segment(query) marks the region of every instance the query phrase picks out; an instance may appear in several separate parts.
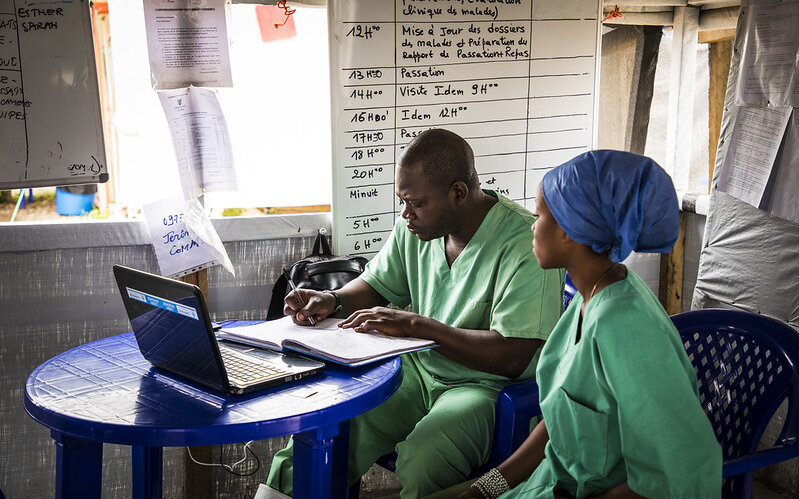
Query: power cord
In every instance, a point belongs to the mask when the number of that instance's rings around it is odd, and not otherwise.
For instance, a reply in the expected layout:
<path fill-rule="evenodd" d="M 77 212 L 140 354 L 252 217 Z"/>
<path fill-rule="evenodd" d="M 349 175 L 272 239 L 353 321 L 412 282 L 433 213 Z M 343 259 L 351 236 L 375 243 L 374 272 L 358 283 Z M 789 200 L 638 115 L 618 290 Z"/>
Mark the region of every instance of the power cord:
<path fill-rule="evenodd" d="M 224 449 L 222 445 L 220 445 L 220 456 L 219 463 L 204 463 L 199 461 L 194 458 L 189 447 L 186 447 L 187 452 L 191 460 L 197 465 L 215 467 L 220 467 L 232 474 L 241 477 L 246 477 L 254 474 L 260 469 L 260 460 L 255 452 L 250 447 L 253 441 L 245 442 L 243 449 L 244 453 L 241 459 L 232 464 L 228 464 L 224 462 Z M 255 469 L 247 473 L 240 473 L 234 470 L 235 467 L 247 460 L 247 451 L 254 457 L 256 464 Z"/>

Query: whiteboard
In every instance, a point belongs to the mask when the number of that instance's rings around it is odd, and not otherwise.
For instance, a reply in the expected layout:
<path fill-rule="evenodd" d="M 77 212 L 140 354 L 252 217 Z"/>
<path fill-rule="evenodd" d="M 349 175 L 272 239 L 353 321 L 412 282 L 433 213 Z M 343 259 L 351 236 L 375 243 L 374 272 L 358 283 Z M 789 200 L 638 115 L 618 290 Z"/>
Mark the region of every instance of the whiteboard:
<path fill-rule="evenodd" d="M 541 177 L 553 167 L 595 147 L 601 2 L 594 0 L 511 0 L 476 2 L 456 0 L 333 0 L 329 6 L 333 137 L 333 222 L 335 251 L 339 254 L 374 255 L 385 242 L 401 209 L 394 193 L 394 166 L 404 146 L 419 132 L 431 128 L 446 128 L 464 137 L 474 150 L 476 166 L 483 188 L 491 189 L 532 209 Z"/>
<path fill-rule="evenodd" d="M 72 1 L 0 0 L 0 189 L 106 182 L 108 178 L 103 138 L 97 77 L 88 1 Z"/>

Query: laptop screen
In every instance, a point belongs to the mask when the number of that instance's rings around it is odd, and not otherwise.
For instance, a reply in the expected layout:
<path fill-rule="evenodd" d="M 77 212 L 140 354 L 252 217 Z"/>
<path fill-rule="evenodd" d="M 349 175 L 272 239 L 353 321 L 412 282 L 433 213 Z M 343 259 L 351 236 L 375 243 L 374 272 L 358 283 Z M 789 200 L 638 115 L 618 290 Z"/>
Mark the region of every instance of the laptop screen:
<path fill-rule="evenodd" d="M 155 366 L 199 382 L 222 388 L 226 385 L 222 367 L 218 361 L 217 346 L 210 330 L 206 311 L 200 301 L 198 288 L 189 284 L 115 265 L 114 273 L 138 344 L 143 356 Z"/>

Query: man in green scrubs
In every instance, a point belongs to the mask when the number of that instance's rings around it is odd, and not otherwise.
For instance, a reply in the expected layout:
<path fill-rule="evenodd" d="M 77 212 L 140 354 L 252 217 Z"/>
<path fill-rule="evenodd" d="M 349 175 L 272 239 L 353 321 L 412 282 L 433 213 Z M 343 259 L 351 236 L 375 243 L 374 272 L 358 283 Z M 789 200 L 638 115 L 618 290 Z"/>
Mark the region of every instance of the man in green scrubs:
<path fill-rule="evenodd" d="M 397 473 L 402 485 L 402 497 L 419 497 L 462 481 L 488 458 L 494 425 L 494 407 L 499 390 L 507 384 L 533 377 L 539 350 L 560 316 L 564 272 L 560 270 L 542 271 L 531 251 L 532 237 L 528 228 L 535 219 L 530 212 L 503 196 L 480 188 L 471 148 L 460 136 L 440 128 L 423 132 L 407 145 L 396 170 L 396 192 L 404 207 L 389 239 L 361 276 L 334 293 L 299 290 L 287 295 L 285 310 L 298 324 L 309 324 L 309 316 L 318 321 L 333 313 L 339 305 L 348 316 L 340 325 L 358 331 L 374 329 L 394 336 L 413 336 L 437 341 L 439 348 L 403 355 L 403 384 L 387 402 L 351 421 L 349 483 L 355 482 L 382 455 L 397 450 Z M 267 484 L 290 494 L 291 488 L 291 446 L 275 455 Z"/>

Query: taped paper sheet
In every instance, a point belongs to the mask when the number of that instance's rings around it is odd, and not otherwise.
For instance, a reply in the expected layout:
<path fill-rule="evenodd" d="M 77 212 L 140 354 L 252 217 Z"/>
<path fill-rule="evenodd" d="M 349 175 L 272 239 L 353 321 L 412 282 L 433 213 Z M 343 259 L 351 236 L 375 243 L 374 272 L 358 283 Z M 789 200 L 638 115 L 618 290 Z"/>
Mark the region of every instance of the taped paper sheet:
<path fill-rule="evenodd" d="M 233 162 L 233 154 L 227 125 L 215 92 L 211 90 L 193 87 L 182 89 L 159 91 L 158 94 L 167 119 L 177 159 L 180 177 L 185 199 L 191 199 L 208 192 L 219 191 L 236 191 L 237 186 Z"/>
<path fill-rule="evenodd" d="M 143 207 L 144 213 L 161 274 L 170 277 L 179 277 L 221 263 L 234 275 L 233 267 L 221 242 L 209 220 L 200 207 L 200 217 L 195 212 L 194 202 L 199 206 L 197 199 L 190 201 L 192 224 L 200 227 L 199 231 L 193 229 L 186 221 L 187 203 L 180 197 L 173 197 L 148 204 Z M 213 233 L 214 238 L 208 235 L 209 231 Z"/>
<path fill-rule="evenodd" d="M 227 253 L 221 240 L 213 226 L 205 210 L 197 199 L 191 199 L 186 203 L 184 220 L 189 230 L 203 241 L 215 255 L 217 260 L 235 277 L 235 271 Z"/>
<path fill-rule="evenodd" d="M 785 134 L 785 139 L 780 153 L 776 160 L 775 167 L 775 178 L 773 182 L 770 207 L 773 215 L 799 224 L 799 200 L 796 199 L 799 192 L 799 112 L 795 108 Z"/>
<path fill-rule="evenodd" d="M 754 208 L 748 204 L 715 188 L 723 171 L 722 166 L 732 144 L 737 114 L 743 108 L 736 106 L 737 86 L 744 83 L 739 78 L 740 60 L 744 52 L 745 31 L 748 21 L 750 0 L 743 0 L 731 63 L 715 169 L 711 194 L 691 308 L 736 308 L 783 320 L 799 328 L 799 294 L 796 289 L 799 278 L 799 260 L 796 256 L 796 250 L 799 246 L 799 224 L 788 222 L 772 215 L 768 211 Z M 792 132 L 788 130 L 780 155 L 784 155 Z M 778 156 L 776 170 L 782 165 Z M 774 179 L 779 182 L 779 172 Z M 796 199 L 794 190 L 791 194 Z"/>
<path fill-rule="evenodd" d="M 752 0 L 749 5 L 750 10 L 747 20 L 744 53 L 741 61 L 739 82 L 737 88 L 737 105 L 782 106 L 799 107 L 799 29 L 799 0 Z"/>
<path fill-rule="evenodd" d="M 762 207 L 768 183 L 792 109 L 788 108 L 766 108 L 745 106 L 739 109 L 734 126 L 730 144 L 725 157 L 718 185 L 718 190 L 725 192 L 757 208 Z"/>
<path fill-rule="evenodd" d="M 232 81 L 225 13 L 225 0 L 143 0 L 152 83 L 155 90 L 195 86 L 232 87 Z"/>

